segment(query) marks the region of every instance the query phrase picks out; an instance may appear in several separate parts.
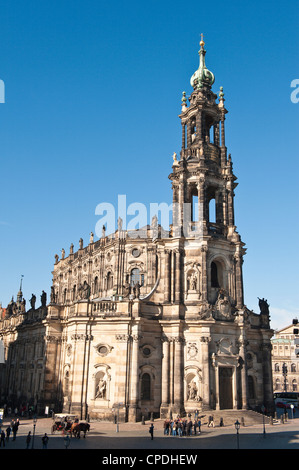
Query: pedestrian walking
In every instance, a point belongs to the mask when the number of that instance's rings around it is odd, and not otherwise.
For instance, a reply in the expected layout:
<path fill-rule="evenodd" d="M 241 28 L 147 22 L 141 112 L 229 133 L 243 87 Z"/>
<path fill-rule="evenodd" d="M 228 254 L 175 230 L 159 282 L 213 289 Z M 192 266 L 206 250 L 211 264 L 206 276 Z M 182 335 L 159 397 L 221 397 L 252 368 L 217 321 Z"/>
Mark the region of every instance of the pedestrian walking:
<path fill-rule="evenodd" d="M 198 428 L 198 434 L 202 433 L 201 432 L 201 422 L 200 417 L 197 422 Z"/>
<path fill-rule="evenodd" d="M 48 445 L 49 438 L 46 433 L 45 433 L 43 437 L 42 436 L 43 449 L 47 449 L 47 445 Z"/>
<path fill-rule="evenodd" d="M 212 427 L 210 426 L 214 427 L 214 420 L 213 416 L 209 416 L 209 418 L 208 427 Z"/>
<path fill-rule="evenodd" d="M 16 436 L 18 431 L 18 427 L 17 423 L 14 423 L 12 428 L 13 436 L 13 440 L 16 440 Z"/>
<path fill-rule="evenodd" d="M 2 445 L 2 443 L 4 448 L 5 446 L 5 433 L 2 429 L 0 439 L 0 448 Z"/>
<path fill-rule="evenodd" d="M 6 429 L 6 439 L 8 443 L 9 439 L 11 432 L 11 428 L 9 424 L 8 427 Z"/>
<path fill-rule="evenodd" d="M 152 422 L 151 425 L 149 429 L 149 433 L 151 434 L 151 440 L 153 440 L 154 428 L 154 426 Z"/>
<path fill-rule="evenodd" d="M 27 436 L 26 439 L 26 449 L 29 449 L 29 447 L 31 440 L 31 431 L 29 431 Z"/>

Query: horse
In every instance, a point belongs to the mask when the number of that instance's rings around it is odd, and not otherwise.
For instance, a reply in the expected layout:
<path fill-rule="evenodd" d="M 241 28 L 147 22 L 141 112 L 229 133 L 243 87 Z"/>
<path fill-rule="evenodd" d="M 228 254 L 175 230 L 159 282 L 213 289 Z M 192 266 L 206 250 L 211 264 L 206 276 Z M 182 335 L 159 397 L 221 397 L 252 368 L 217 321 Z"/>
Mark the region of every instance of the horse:
<path fill-rule="evenodd" d="M 79 438 L 80 438 L 80 434 L 82 430 L 83 433 L 83 437 L 85 438 L 86 437 L 86 433 L 90 430 L 90 426 L 88 423 L 82 422 L 80 423 L 74 423 L 71 428 L 71 434 L 75 435 L 73 436 Z"/>

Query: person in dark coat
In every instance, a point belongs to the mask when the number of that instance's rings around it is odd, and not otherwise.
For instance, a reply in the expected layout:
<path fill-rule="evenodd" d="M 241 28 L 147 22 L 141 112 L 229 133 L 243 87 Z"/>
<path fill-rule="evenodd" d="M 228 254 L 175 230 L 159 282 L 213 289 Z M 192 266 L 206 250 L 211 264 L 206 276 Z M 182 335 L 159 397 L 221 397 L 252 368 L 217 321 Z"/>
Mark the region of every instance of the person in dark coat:
<path fill-rule="evenodd" d="M 151 434 L 151 440 L 153 440 L 154 426 L 152 422 L 151 425 L 149 429 L 149 433 Z"/>
<path fill-rule="evenodd" d="M 5 446 L 5 433 L 2 429 L 0 439 L 0 448 L 2 445 L 2 443 L 4 448 Z"/>

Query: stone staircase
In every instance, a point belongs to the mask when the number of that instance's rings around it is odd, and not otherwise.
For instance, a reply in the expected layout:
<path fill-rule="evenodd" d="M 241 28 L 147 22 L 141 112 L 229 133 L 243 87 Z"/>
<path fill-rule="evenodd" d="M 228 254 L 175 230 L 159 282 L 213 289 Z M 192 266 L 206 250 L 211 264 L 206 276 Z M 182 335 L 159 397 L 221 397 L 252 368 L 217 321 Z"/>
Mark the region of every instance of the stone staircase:
<path fill-rule="evenodd" d="M 250 426 L 258 424 L 263 424 L 263 414 L 259 413 L 252 410 L 213 410 L 207 411 L 200 413 L 202 425 L 208 425 L 209 416 L 213 416 L 214 420 L 214 424 L 218 427 L 220 422 L 220 418 L 224 418 L 223 419 L 224 426 L 233 425 L 233 427 L 237 419 L 241 425 Z M 265 424 L 269 424 L 271 419 L 267 416 L 264 416 L 264 420 Z"/>

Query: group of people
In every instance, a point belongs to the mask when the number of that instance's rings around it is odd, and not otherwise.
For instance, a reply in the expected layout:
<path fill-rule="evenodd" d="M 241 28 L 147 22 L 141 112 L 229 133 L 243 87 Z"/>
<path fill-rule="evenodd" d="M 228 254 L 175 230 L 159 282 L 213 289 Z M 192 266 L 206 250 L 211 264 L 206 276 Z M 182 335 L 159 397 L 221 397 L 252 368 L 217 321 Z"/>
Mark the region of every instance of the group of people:
<path fill-rule="evenodd" d="M 175 419 L 166 419 L 164 422 L 164 435 L 171 436 L 186 436 L 199 435 L 201 432 L 201 420 L 199 417 L 195 417 L 192 421 L 191 417 L 182 419 L 179 417 Z"/>
<path fill-rule="evenodd" d="M 7 427 L 5 432 L 2 428 L 1 430 L 0 437 L 0 448 L 1 446 L 5 447 L 5 443 L 8 443 L 10 438 L 11 432 L 13 436 L 13 441 L 14 439 L 15 441 L 19 426 L 19 419 L 17 418 L 16 420 L 12 420 L 10 424 Z"/>
<path fill-rule="evenodd" d="M 47 433 L 45 433 L 42 438 L 42 443 L 43 449 L 47 449 L 48 441 L 49 441 L 49 437 L 48 437 Z M 27 436 L 26 439 L 26 449 L 29 449 L 32 437 L 31 435 L 31 431 L 29 431 Z"/>

